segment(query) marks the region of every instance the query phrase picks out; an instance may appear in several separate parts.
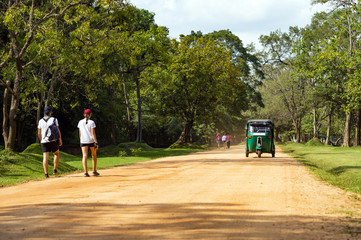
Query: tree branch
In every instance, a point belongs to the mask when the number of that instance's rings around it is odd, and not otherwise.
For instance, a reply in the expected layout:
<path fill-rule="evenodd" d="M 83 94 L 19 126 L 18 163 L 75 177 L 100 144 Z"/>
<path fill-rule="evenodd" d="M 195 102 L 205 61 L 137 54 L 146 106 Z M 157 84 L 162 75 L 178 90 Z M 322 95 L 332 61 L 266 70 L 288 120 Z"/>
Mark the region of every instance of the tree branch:
<path fill-rule="evenodd" d="M 1 80 L 0 81 L 0 86 L 2 86 L 8 89 L 9 91 L 9 93 L 10 91 L 12 95 L 15 95 L 15 91 L 14 93 L 13 89 L 10 88 L 10 86 Z"/>
<path fill-rule="evenodd" d="M 30 65 L 33 64 L 33 60 L 27 63 L 28 64 L 23 65 L 23 69 L 24 69 Z"/>
<path fill-rule="evenodd" d="M 6 67 L 4 66 L 8 63 L 9 59 L 11 59 L 13 55 L 13 50 L 14 49 L 10 48 L 9 53 L 7 57 L 4 61 L 0 63 L 0 69 L 4 67 Z"/>
<path fill-rule="evenodd" d="M 60 9 L 60 7 L 58 6 L 54 8 L 47 14 L 44 17 L 33 24 L 32 22 L 33 20 L 33 15 L 35 0 L 32 0 L 32 7 L 31 14 L 29 20 L 29 26 L 30 26 L 28 38 L 26 42 L 20 52 L 19 55 L 20 58 L 24 55 L 27 49 L 32 41 L 34 33 L 34 32 L 39 25 L 44 22 L 52 18 L 58 18 L 64 15 L 64 14 L 69 8 L 82 4 L 87 4 L 92 1 L 88 0 L 89 1 L 80 1 L 66 5 L 61 11 L 60 13 L 54 13 Z"/>
<path fill-rule="evenodd" d="M 3 51 L 0 58 L 1 58 L 5 55 L 6 51 L 6 46 L 4 42 L 0 39 L 0 45 L 2 46 L 3 50 Z"/>

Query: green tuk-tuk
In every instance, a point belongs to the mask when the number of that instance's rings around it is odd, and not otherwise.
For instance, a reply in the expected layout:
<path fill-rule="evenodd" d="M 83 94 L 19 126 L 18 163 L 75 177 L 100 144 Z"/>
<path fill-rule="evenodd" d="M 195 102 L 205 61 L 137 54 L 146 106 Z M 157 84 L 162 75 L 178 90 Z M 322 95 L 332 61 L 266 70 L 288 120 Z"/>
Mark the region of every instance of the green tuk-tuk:
<path fill-rule="evenodd" d="M 246 125 L 245 130 L 246 128 L 246 143 L 245 147 L 246 153 L 246 157 L 248 157 L 250 153 L 256 153 L 260 159 L 262 153 L 271 153 L 273 158 L 275 155 L 274 132 L 274 124 L 272 120 L 266 119 L 255 119 L 253 120 L 249 120 Z"/>

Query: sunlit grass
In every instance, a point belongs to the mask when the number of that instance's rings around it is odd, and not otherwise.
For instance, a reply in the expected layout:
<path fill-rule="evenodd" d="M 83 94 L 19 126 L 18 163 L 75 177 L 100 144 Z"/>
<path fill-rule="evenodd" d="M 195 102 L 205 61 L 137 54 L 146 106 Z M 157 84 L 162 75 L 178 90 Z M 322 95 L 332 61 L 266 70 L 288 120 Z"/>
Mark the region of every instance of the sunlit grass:
<path fill-rule="evenodd" d="M 361 148 L 357 147 L 350 148 L 327 146 L 307 146 L 303 144 L 298 144 L 290 143 L 291 144 L 280 145 L 286 152 L 290 154 L 310 168 L 314 174 L 323 180 L 342 189 L 361 194 Z"/>

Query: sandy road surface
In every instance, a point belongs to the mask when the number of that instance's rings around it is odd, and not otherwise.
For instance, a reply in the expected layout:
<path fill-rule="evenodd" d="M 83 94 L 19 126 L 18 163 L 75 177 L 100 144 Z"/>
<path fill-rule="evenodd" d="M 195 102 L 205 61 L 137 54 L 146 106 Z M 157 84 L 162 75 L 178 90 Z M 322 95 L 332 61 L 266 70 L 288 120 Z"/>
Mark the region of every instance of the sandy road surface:
<path fill-rule="evenodd" d="M 230 148 L 199 153 L 186 156 L 164 158 L 154 161 L 100 171 L 101 177 L 84 178 L 80 173 L 0 189 L 0 239 L 171 239 L 308 239 L 361 239 L 360 224 L 360 202 L 345 192 L 322 183 L 309 174 L 307 169 L 285 154 L 277 151 L 275 159 L 266 154 L 260 160 L 252 153 L 249 158 L 244 158 L 243 145 Z M 349 218 L 350 212 L 356 214 Z"/>

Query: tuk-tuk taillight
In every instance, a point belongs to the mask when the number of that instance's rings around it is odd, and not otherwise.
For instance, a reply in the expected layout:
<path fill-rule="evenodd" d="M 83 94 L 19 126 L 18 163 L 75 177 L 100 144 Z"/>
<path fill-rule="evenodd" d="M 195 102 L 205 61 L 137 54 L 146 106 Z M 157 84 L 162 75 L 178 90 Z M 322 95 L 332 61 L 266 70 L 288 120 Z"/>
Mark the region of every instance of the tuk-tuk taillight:
<path fill-rule="evenodd" d="M 253 138 L 251 137 L 253 136 L 248 136 L 249 139 Z"/>
<path fill-rule="evenodd" d="M 267 136 L 268 139 L 271 139 L 271 136 Z"/>

